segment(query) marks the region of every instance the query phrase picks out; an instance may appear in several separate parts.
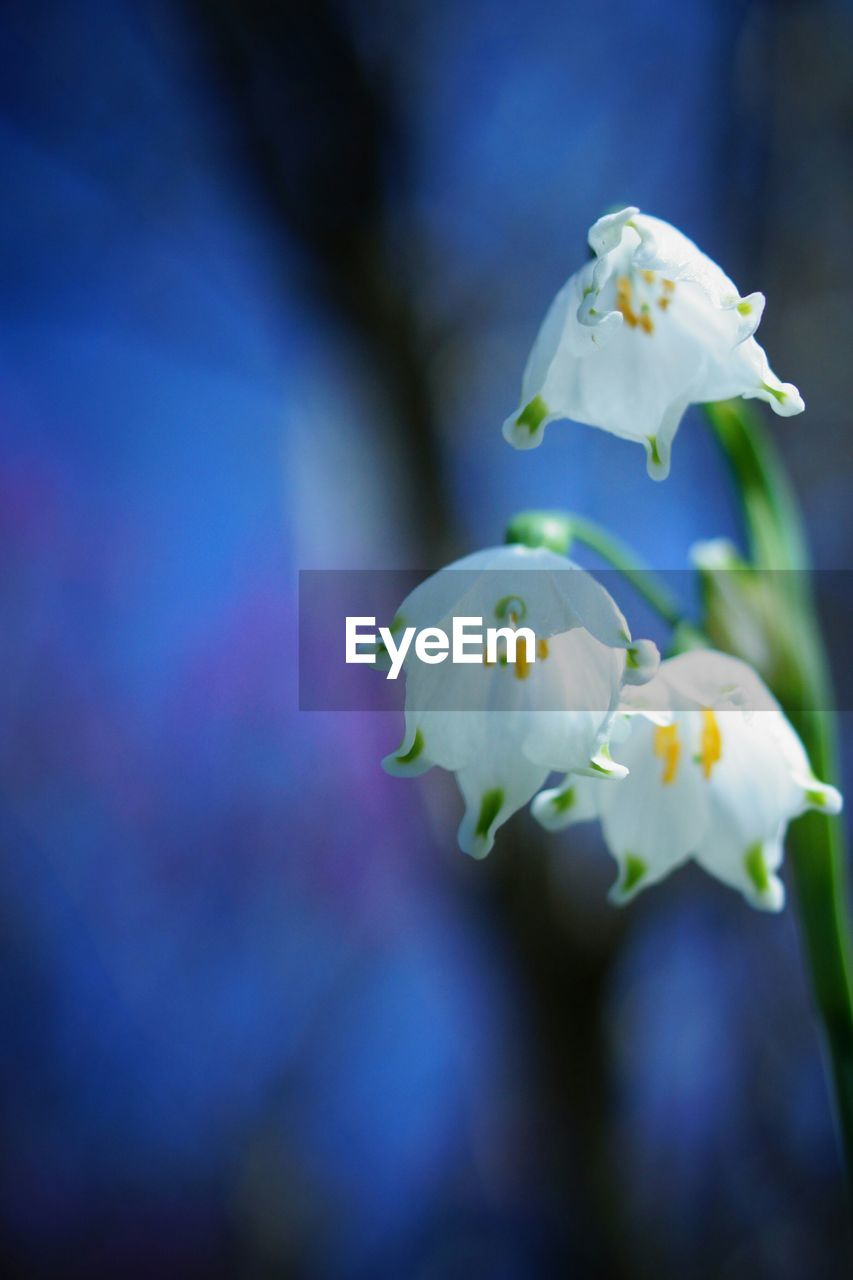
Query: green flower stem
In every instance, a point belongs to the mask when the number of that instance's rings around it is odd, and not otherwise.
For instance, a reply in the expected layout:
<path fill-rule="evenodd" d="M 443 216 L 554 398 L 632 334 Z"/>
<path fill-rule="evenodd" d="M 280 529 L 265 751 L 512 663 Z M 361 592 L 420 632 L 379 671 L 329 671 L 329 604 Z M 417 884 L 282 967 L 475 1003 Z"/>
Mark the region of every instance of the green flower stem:
<path fill-rule="evenodd" d="M 795 494 L 781 460 L 756 413 L 740 400 L 705 405 L 705 409 L 739 490 L 753 562 L 760 568 L 809 570 L 810 562 L 801 516 Z"/>
<path fill-rule="evenodd" d="M 829 783 L 838 779 L 837 727 L 826 655 L 812 600 L 808 551 L 797 501 L 779 457 L 757 416 L 740 402 L 706 405 L 706 412 L 738 487 L 752 562 L 758 569 L 789 570 L 772 576 L 779 594 L 778 607 L 796 630 L 798 668 L 782 689 L 774 690 L 803 741 L 816 776 Z M 789 851 L 803 938 L 815 1002 L 823 1025 L 830 1062 L 839 1132 L 845 1154 L 848 1176 L 853 1191 L 853 956 L 843 823 L 838 819 L 812 811 L 790 826 Z"/>
<path fill-rule="evenodd" d="M 584 517 L 557 511 L 527 511 L 515 516 L 508 527 L 506 537 L 507 543 L 521 543 L 530 547 L 545 546 L 563 555 L 568 555 L 574 542 L 584 545 L 619 572 L 660 616 L 672 627 L 677 627 L 682 621 L 683 612 L 678 602 L 665 585 L 642 561 L 631 547 L 594 522 Z"/>

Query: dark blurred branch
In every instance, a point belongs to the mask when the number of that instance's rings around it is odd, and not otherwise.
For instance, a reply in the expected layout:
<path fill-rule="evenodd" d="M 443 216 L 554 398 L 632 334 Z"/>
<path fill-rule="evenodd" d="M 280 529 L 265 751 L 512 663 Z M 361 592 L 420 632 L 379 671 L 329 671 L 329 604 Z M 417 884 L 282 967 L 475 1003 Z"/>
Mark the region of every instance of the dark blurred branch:
<path fill-rule="evenodd" d="M 564 1251 L 562 1272 L 618 1280 L 633 1274 L 623 1214 L 623 1192 L 612 1164 L 613 1084 L 605 1022 L 612 965 L 628 923 L 623 912 L 610 911 L 595 940 L 579 937 L 577 912 L 555 883 L 553 860 L 567 856 L 566 849 L 513 842 L 513 846 L 495 850 L 490 859 L 490 903 L 502 922 L 528 997 L 526 1012 L 539 1113 L 532 1116 L 541 1126 L 536 1135 L 536 1160 L 560 1198 L 565 1224 L 554 1224 Z"/>
<path fill-rule="evenodd" d="M 444 498 L 433 390 L 416 306 L 405 277 L 405 265 L 392 254 L 391 215 L 396 229 L 404 209 L 405 148 L 395 123 L 398 118 L 388 84 L 361 60 L 344 12 L 331 0 L 187 0 L 220 82 L 238 132 L 233 155 L 287 237 L 301 252 L 307 291 L 316 293 L 361 344 L 388 405 L 378 444 L 397 458 L 407 478 L 412 540 L 428 565 L 450 541 L 450 518 Z"/>
<path fill-rule="evenodd" d="M 273 3 L 262 0 L 188 0 L 208 47 L 238 131 L 233 163 L 241 165 L 290 243 L 299 247 L 307 274 L 304 282 L 363 345 L 375 379 L 387 396 L 388 414 L 379 443 L 398 459 L 406 477 L 414 539 L 428 563 L 455 549 L 441 468 L 433 387 L 429 373 L 430 339 L 421 330 L 416 302 L 407 280 L 413 237 L 405 222 L 406 147 L 397 123 L 401 115 L 387 82 L 363 61 L 344 15 L 333 0 Z M 515 844 L 506 832 L 500 858 L 494 856 L 490 869 L 478 868 L 477 903 L 488 901 L 501 919 L 530 996 L 531 1058 L 542 1094 L 542 1158 L 574 1221 L 585 1221 L 584 1273 L 624 1275 L 613 1212 L 620 1195 L 608 1165 L 608 1111 L 610 1099 L 603 1025 L 605 981 L 622 922 L 595 948 L 573 935 L 569 917 L 550 891 L 548 861 L 554 851 Z M 573 1251 L 569 1230 L 556 1246 Z M 409 261 L 394 249 L 395 245 L 408 248 Z"/>

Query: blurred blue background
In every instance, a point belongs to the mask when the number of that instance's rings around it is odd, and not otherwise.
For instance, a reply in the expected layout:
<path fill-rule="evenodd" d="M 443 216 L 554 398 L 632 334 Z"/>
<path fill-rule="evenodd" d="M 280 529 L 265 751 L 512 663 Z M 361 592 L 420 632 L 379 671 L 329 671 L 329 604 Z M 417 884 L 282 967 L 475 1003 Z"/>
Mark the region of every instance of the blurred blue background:
<path fill-rule="evenodd" d="M 642 452 L 601 433 L 560 425 L 535 452 L 517 455 L 499 439 L 536 326 L 556 288 L 583 257 L 586 228 L 610 204 L 629 201 L 678 224 L 770 305 L 760 333 L 776 371 L 804 391 L 807 415 L 771 423 L 801 492 L 819 566 L 847 568 L 851 543 L 848 322 L 853 298 L 850 9 L 844 4 L 703 0 L 592 5 L 504 0 L 33 2 L 1 8 L 0 147 L 4 176 L 0 285 L 0 775 L 3 835 L 0 994 L 0 1263 L 7 1275 L 395 1277 L 843 1277 L 851 1258 L 829 1106 L 792 913 L 768 920 L 689 868 L 620 914 L 604 902 L 613 869 L 593 831 L 544 840 L 524 814 L 509 824 L 487 864 L 471 865 L 454 847 L 460 800 L 447 777 L 394 781 L 378 765 L 400 733 L 393 716 L 296 712 L 296 582 L 299 568 L 430 566 L 500 539 L 508 516 L 524 506 L 568 506 L 615 528 L 661 568 L 681 568 L 694 539 L 739 531 L 723 468 L 699 416 L 684 421 L 665 492 L 646 479 Z"/>

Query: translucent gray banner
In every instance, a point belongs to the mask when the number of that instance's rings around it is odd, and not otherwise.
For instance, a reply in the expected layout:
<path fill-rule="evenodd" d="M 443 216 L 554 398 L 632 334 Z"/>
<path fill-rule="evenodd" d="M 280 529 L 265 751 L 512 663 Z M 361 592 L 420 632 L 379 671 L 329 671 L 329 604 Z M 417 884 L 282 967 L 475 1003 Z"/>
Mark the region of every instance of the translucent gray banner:
<path fill-rule="evenodd" d="M 652 640 L 664 657 L 672 651 L 674 629 L 647 601 L 642 588 L 614 570 L 503 568 L 476 570 L 305 570 L 299 574 L 299 707 L 307 711 L 385 711 L 407 705 L 412 710 L 461 711 L 607 711 L 610 702 L 614 664 L 622 666 L 635 691 L 648 686 L 645 710 L 666 712 L 680 695 L 657 680 L 646 682 L 648 652 L 634 647 L 638 640 Z M 848 710 L 853 704 L 849 655 L 853 601 L 853 578 L 848 570 L 820 570 L 807 576 L 794 572 L 725 568 L 655 572 L 653 576 L 684 623 L 678 630 L 679 644 L 702 644 L 695 630 L 703 626 L 710 646 L 748 661 L 789 710 Z M 814 644 L 803 603 L 814 599 L 833 680 L 826 685 L 814 679 Z M 739 705 L 758 710 L 761 702 L 753 685 L 750 692 L 723 689 L 718 705 Z M 454 619 L 463 640 L 454 662 Z M 719 679 L 709 667 L 707 698 Z M 684 706 L 694 705 L 694 689 L 683 691 Z M 489 629 L 498 633 L 490 649 Z"/>

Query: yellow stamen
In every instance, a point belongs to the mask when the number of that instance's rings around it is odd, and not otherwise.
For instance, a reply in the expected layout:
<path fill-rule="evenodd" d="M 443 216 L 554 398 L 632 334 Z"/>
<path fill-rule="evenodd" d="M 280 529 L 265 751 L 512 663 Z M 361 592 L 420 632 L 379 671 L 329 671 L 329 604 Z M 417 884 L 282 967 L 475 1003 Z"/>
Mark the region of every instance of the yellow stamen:
<path fill-rule="evenodd" d="M 658 306 L 662 311 L 666 311 L 670 304 L 671 300 L 669 296 L 663 296 L 658 299 Z"/>
<path fill-rule="evenodd" d="M 516 650 L 515 673 L 517 679 L 525 679 L 529 676 L 532 664 L 528 656 L 528 649 L 526 641 L 521 641 L 517 646 Z M 536 655 L 538 659 L 543 660 L 549 656 L 549 647 L 547 639 L 539 639 L 536 646 Z"/>
<path fill-rule="evenodd" d="M 664 785 L 668 785 L 674 782 L 677 775 L 681 747 L 678 738 L 678 729 L 676 724 L 657 726 L 654 731 L 654 753 L 665 762 L 661 780 Z"/>
<path fill-rule="evenodd" d="M 526 679 L 530 674 L 531 664 L 528 658 L 527 642 L 525 637 L 517 646 L 516 651 L 515 673 L 516 677 L 520 680 Z"/>
<path fill-rule="evenodd" d="M 651 270 L 645 269 L 641 270 L 640 274 L 645 282 L 650 285 L 654 283 L 655 277 L 654 273 Z"/>
<path fill-rule="evenodd" d="M 661 278 L 661 283 L 666 293 L 673 293 L 676 288 L 675 282 L 669 279 Z"/>
<path fill-rule="evenodd" d="M 654 330 L 654 324 L 649 314 L 644 311 L 639 318 L 639 324 L 642 330 L 647 334 L 651 335 Z"/>
<path fill-rule="evenodd" d="M 703 725 L 700 743 L 700 753 L 699 760 L 705 780 L 710 779 L 713 767 L 722 758 L 722 742 L 720 729 L 714 712 L 709 709 L 703 709 Z"/>
<path fill-rule="evenodd" d="M 632 328 L 636 327 L 638 323 L 638 318 L 632 307 L 632 287 L 630 279 L 626 276 L 619 276 L 616 282 L 616 309 L 620 311 L 627 324 Z"/>

